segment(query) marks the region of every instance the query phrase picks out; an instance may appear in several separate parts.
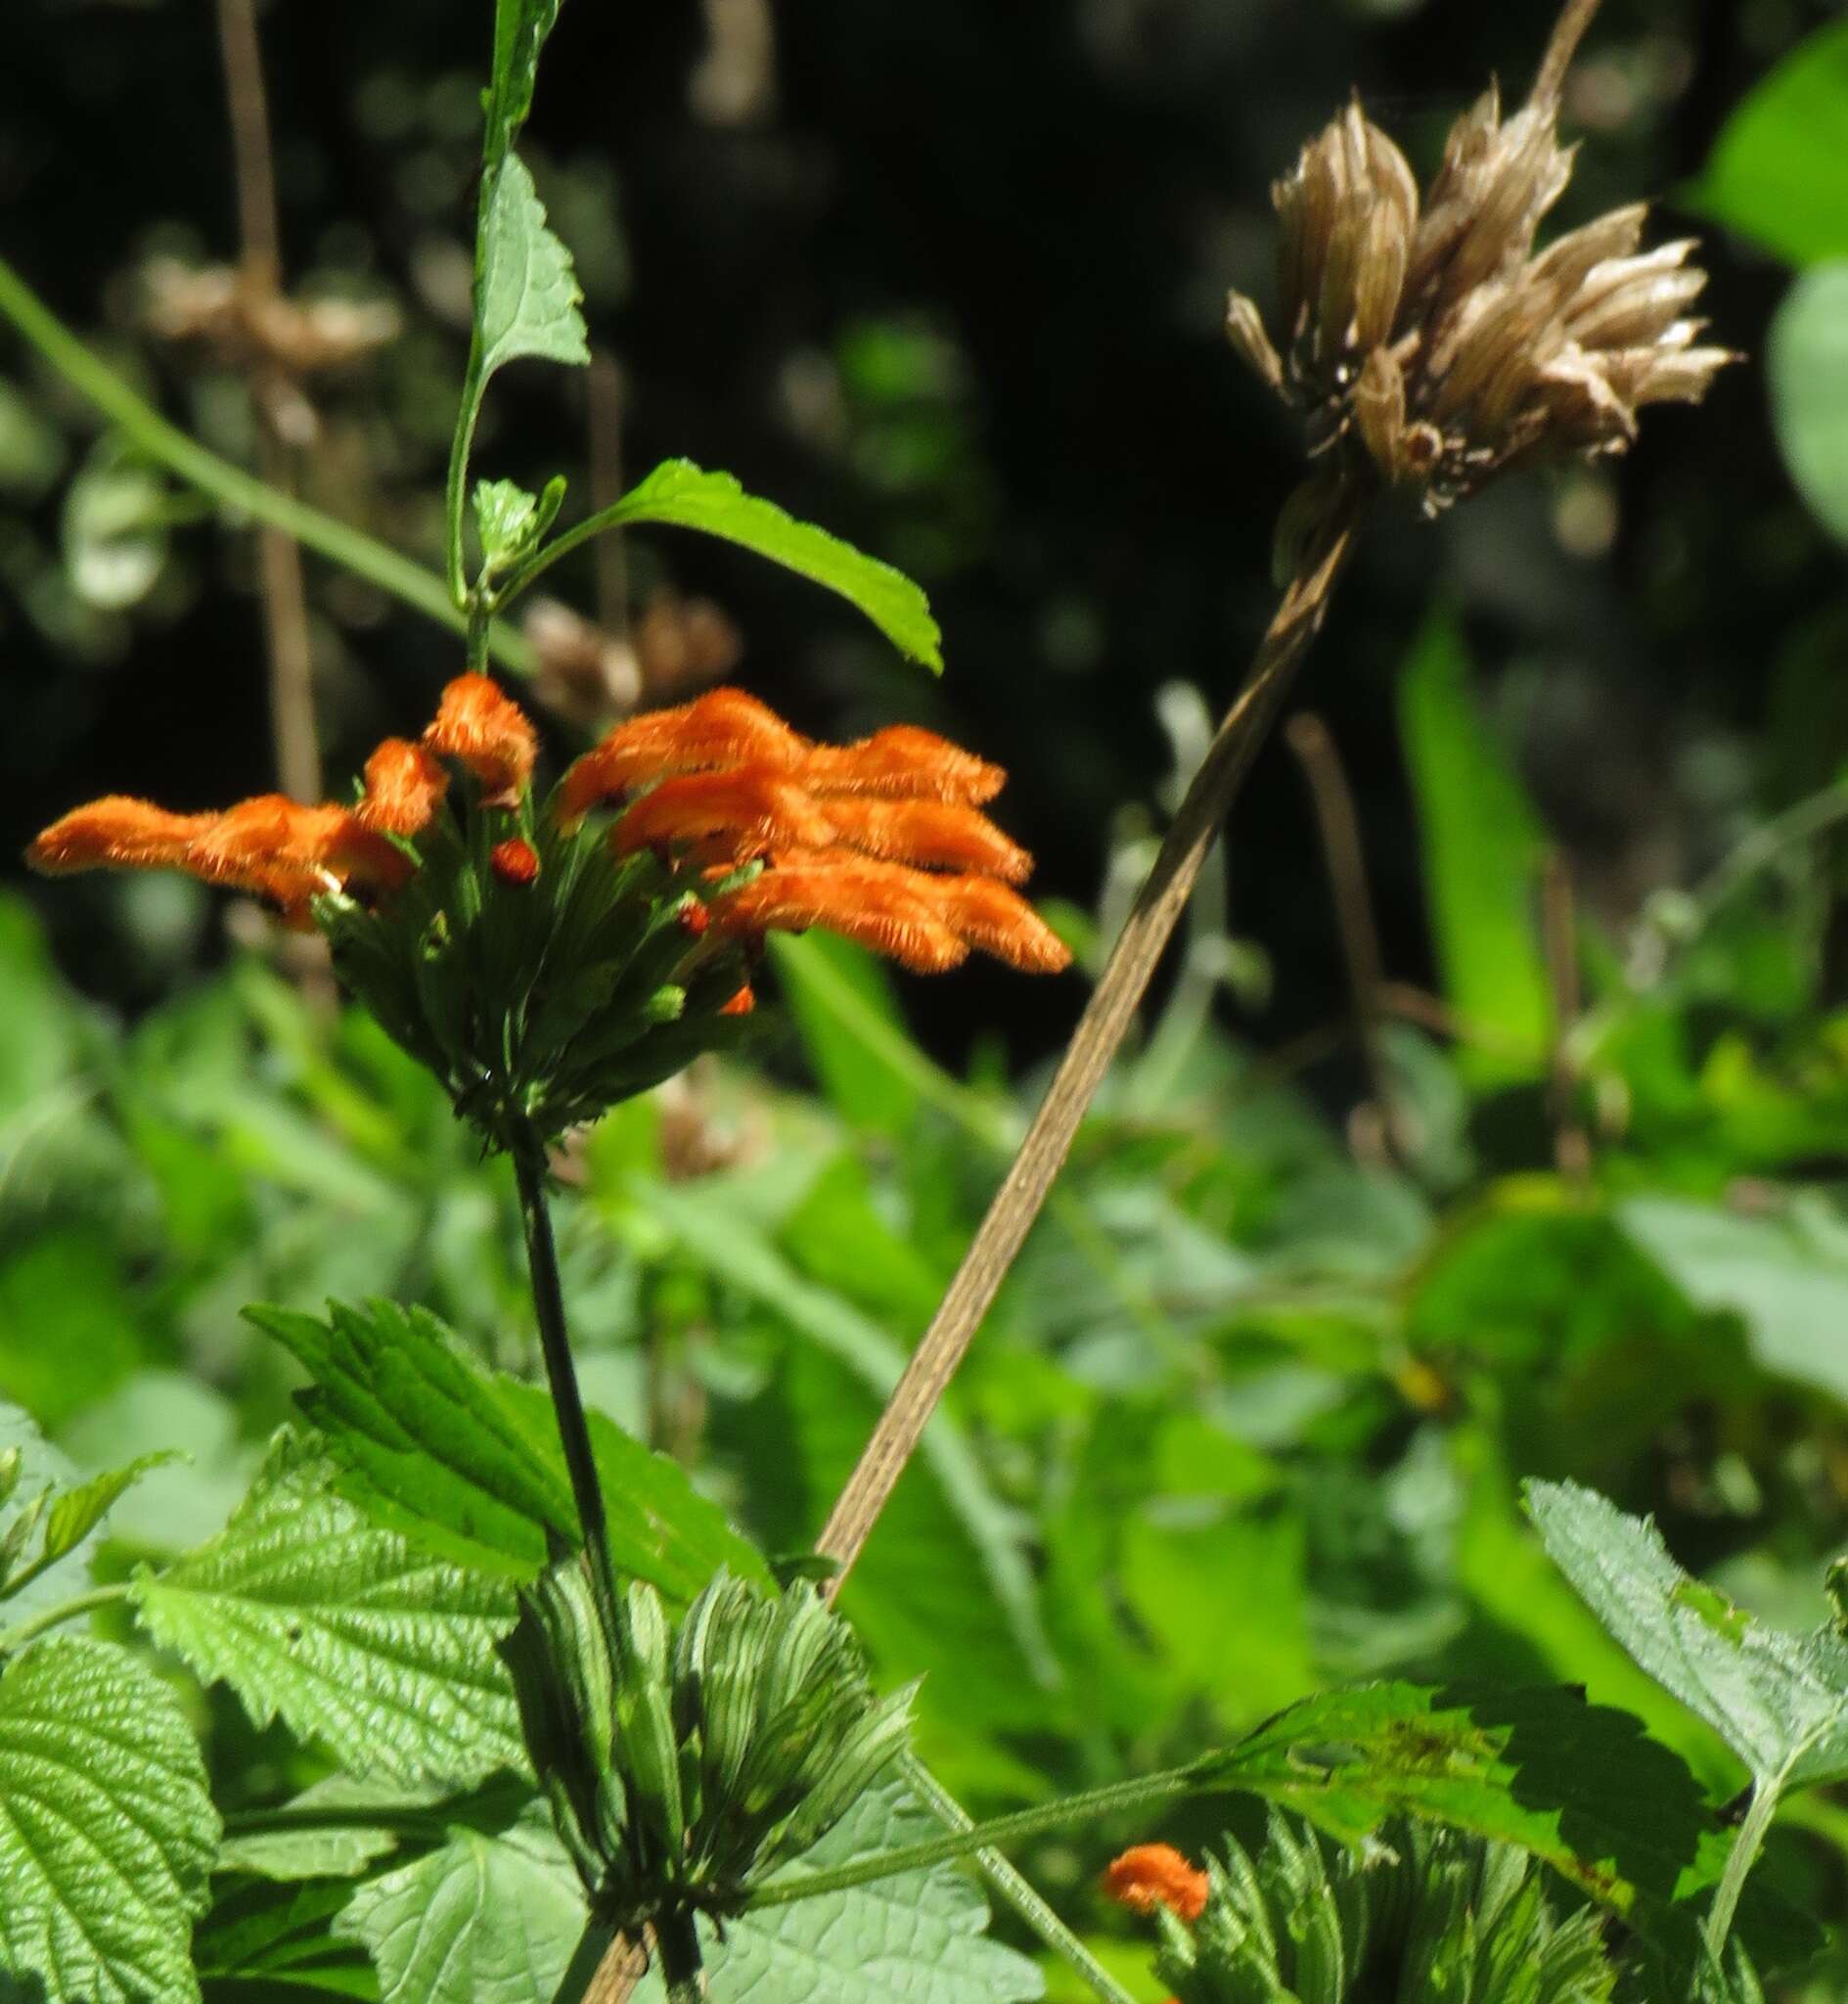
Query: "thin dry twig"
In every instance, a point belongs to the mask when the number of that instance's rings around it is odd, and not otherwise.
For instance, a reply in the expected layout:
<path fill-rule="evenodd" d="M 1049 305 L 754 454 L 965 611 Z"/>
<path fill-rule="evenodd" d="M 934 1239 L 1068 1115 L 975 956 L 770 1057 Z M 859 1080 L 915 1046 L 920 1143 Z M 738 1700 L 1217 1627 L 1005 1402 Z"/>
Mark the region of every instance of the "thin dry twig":
<path fill-rule="evenodd" d="M 838 1592 L 1031 1227 L 1071 1146 L 1078 1126 L 1126 1033 L 1227 812 L 1281 706 L 1295 669 L 1322 623 L 1363 510 L 1362 495 L 1348 487 L 1335 495 L 1318 535 L 1313 536 L 1256 652 L 1252 667 L 1187 794 L 1014 1162 L 817 1541 L 817 1551 L 839 1562 L 829 1591 Z"/>
<path fill-rule="evenodd" d="M 1353 1008 L 1356 1033 L 1368 1074 L 1372 1097 L 1388 1143 L 1397 1147 L 1400 1126 L 1382 1034 L 1383 958 L 1369 886 L 1359 821 L 1351 788 L 1330 735 L 1319 716 L 1305 712 L 1290 720 L 1285 739 L 1301 765 L 1313 805 L 1329 879 Z"/>
<path fill-rule="evenodd" d="M 1557 104 L 1566 75 L 1581 41 L 1602 0 L 1567 0 L 1555 23 L 1533 85 L 1529 102 L 1536 106 Z"/>
<path fill-rule="evenodd" d="M 300 553 L 292 535 L 266 524 L 257 528 L 260 596 L 267 642 L 272 736 L 279 786 L 296 799 L 318 799 L 322 790 L 320 752 L 313 704 L 312 654 Z M 218 0 L 218 27 L 232 135 L 239 219 L 241 281 L 255 298 L 274 298 L 281 286 L 280 231 L 269 120 L 253 0 Z M 295 490 L 293 455 L 271 422 L 261 384 L 252 376 L 250 387 L 261 445 L 258 472 L 266 484 L 293 496 Z"/>

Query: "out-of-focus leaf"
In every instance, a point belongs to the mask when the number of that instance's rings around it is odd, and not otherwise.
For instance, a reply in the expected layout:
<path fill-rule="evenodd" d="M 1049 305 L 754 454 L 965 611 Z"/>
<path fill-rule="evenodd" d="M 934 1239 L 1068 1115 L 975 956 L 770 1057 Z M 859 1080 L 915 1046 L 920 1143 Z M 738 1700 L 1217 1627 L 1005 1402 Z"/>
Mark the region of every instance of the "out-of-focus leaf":
<path fill-rule="evenodd" d="M 0 1673 L 0 1991 L 29 2004 L 183 2004 L 200 1996 L 190 1952 L 191 1922 L 203 1910 L 219 1829 L 194 1731 L 172 1690 L 125 1649 L 77 1637 L 55 1637 L 25 1651 Z"/>
<path fill-rule="evenodd" d="M 772 951 L 790 1009 L 823 1090 L 845 1120 L 884 1134 L 901 1135 L 909 1129 L 924 1096 L 914 1067 L 929 1063 L 911 1043 L 902 1025 L 887 977 L 872 955 L 824 934 L 812 933 L 802 937 L 773 937 Z"/>
<path fill-rule="evenodd" d="M 568 1966 L 585 1923 L 587 1906 L 575 1872 L 542 1808 L 499 1835 L 458 1826 L 444 1845 L 359 1887 L 333 1924 L 337 1936 L 363 1943 L 377 1968 L 383 2004 L 549 2004 Z"/>
<path fill-rule="evenodd" d="M 1772 251 L 1799 265 L 1848 255 L 1848 162 L 1839 141 L 1848 120 L 1848 23 L 1819 28 L 1745 96 L 1723 129 L 1702 174 L 1687 198 L 1706 215 L 1748 236 Z"/>
<path fill-rule="evenodd" d="M 1814 514 L 1837 538 L 1848 542 L 1848 260 L 1821 265 L 1802 274 L 1779 306 L 1767 342 L 1767 370 L 1774 427 L 1787 470 Z M 1848 115 L 1848 31 L 1843 31 L 1843 110 Z M 1848 253 L 1848 221 L 1844 221 L 1843 252 Z"/>
<path fill-rule="evenodd" d="M 333 1468 L 307 1458 L 285 1438 L 246 1503 L 214 1540 L 159 1573 L 143 1569 L 132 1581 L 131 1600 L 150 1634 L 205 1679 L 226 1681 L 259 1726 L 278 1716 L 302 1739 L 320 1743 L 355 1775 L 466 1784 L 524 1758 L 511 1688 L 493 1645 L 513 1622 L 512 1597 L 505 1582 L 430 1560 L 394 1533 L 376 1527 L 333 1489 Z"/>
<path fill-rule="evenodd" d="M 15 1397 L 54 1429 L 87 1403 L 108 1393 L 143 1361 L 143 1341 L 135 1306 L 122 1272 L 122 1258 L 116 1238 L 103 1227 L 76 1223 L 34 1236 L 0 1257 L 0 1395 Z"/>
<path fill-rule="evenodd" d="M 608 512 L 609 523 L 661 523 L 695 529 L 741 545 L 840 595 L 862 612 L 901 653 L 941 674 L 941 636 L 923 590 L 893 567 L 868 556 L 817 526 L 793 519 L 771 502 L 746 493 L 732 474 L 706 471 L 684 459 L 660 464 Z"/>
<path fill-rule="evenodd" d="M 158 476 L 145 467 L 121 460 L 109 448 L 74 479 L 65 501 L 64 543 L 68 570 L 74 590 L 88 604 L 111 612 L 126 609 L 147 596 L 158 580 L 167 552 L 166 494 Z"/>
<path fill-rule="evenodd" d="M 23 391 L 10 382 L 0 378 L 0 490 L 12 499 L 30 505 L 47 493 L 64 466 L 66 451 L 63 436 Z"/>
<path fill-rule="evenodd" d="M 341 1489 L 381 1523 L 465 1564 L 528 1578 L 547 1562 L 547 1534 L 571 1540 L 579 1531 L 551 1401 L 543 1391 L 473 1365 L 438 1319 L 422 1309 L 378 1300 L 363 1311 L 333 1302 L 327 1321 L 275 1308 L 250 1308 L 249 1318 L 292 1350 L 315 1382 L 299 1402 L 345 1471 Z M 668 1457 L 654 1453 L 597 1413 L 590 1414 L 592 1442 L 605 1492 L 611 1556 L 620 1572 L 650 1580 L 674 1602 L 689 1601 L 721 1567 L 743 1577 L 762 1576 L 762 1561 Z"/>
<path fill-rule="evenodd" d="M 102 1470 L 130 1459 L 159 1456 L 164 1443 L 185 1442 L 184 1457 L 152 1466 L 137 1489 L 133 1518 L 111 1525 L 111 1537 L 144 1550 L 176 1553 L 202 1543 L 218 1531 L 248 1489 L 261 1451 L 256 1443 L 240 1440 L 238 1410 L 227 1394 L 193 1377 L 162 1371 L 139 1373 L 123 1382 L 109 1398 L 85 1411 L 61 1432 L 61 1440 L 80 1468 Z"/>
<path fill-rule="evenodd" d="M 1553 1018 L 1549 983 L 1538 933 L 1539 871 L 1545 843 L 1540 825 L 1517 778 L 1475 707 L 1463 642 L 1453 615 L 1442 612 L 1426 621 L 1401 681 L 1401 726 L 1417 797 L 1429 910 L 1446 995 L 1458 1016 L 1491 1047 L 1460 1054 L 1460 1064 L 1481 1077 L 1536 1070 L 1547 1047 Z"/>

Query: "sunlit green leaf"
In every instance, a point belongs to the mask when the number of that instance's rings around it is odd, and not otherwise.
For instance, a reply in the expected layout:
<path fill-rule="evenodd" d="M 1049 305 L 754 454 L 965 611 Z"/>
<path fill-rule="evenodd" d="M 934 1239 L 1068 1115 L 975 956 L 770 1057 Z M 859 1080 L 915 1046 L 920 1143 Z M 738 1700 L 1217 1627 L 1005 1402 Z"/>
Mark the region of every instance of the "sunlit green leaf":
<path fill-rule="evenodd" d="M 515 143 L 532 106 L 539 57 L 560 14 L 561 0 L 496 0 L 494 50 L 483 143 L 485 170 L 494 172 Z"/>
<path fill-rule="evenodd" d="M 796 521 L 773 503 L 746 493 L 732 474 L 706 471 L 684 459 L 662 463 L 608 512 L 609 523 L 661 523 L 695 529 L 739 544 L 842 596 L 871 619 L 901 653 L 938 672 L 942 671 L 941 637 L 923 591 L 895 568 L 866 555 L 815 525 Z"/>
<path fill-rule="evenodd" d="M 218 1829 L 195 1734 L 173 1691 L 127 1652 L 111 1644 L 58 1636 L 24 1652 L 0 1674 L 0 1992 L 22 2004 L 186 2004 L 200 1995 L 189 1947 L 193 1918 L 203 1909 Z"/>
<path fill-rule="evenodd" d="M 589 362 L 586 328 L 579 307 L 581 296 L 567 249 L 547 226 L 545 209 L 534 189 L 530 172 L 517 155 L 509 155 L 498 172 L 482 229 L 481 267 L 475 305 L 483 381 L 508 362 L 525 356 L 580 366 Z"/>
<path fill-rule="evenodd" d="M 1818 519 L 1837 537 L 1848 542 L 1848 261 L 1819 265 L 1800 276 L 1779 307 L 1767 344 L 1767 368 L 1773 420 L 1779 443 L 1791 478 Z M 1848 116 L 1848 36 L 1844 36 L 1844 114 Z"/>
<path fill-rule="evenodd" d="M 354 1893 L 350 1883 L 322 1882 L 301 1887 L 234 1879 L 220 1879 L 218 1896 L 194 1940 L 204 2004 L 318 2004 L 327 1999 L 355 1999 L 374 2004 L 381 1994 L 372 1963 L 358 1945 L 338 1938 L 331 1927 Z"/>

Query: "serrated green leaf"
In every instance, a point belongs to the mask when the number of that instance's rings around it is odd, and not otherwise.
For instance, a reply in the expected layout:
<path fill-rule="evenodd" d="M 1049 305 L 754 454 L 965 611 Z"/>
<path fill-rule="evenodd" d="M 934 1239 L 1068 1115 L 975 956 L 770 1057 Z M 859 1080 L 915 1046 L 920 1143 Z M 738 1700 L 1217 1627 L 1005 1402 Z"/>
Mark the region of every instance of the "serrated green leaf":
<path fill-rule="evenodd" d="M 1321 1694 L 1290 1707 L 1238 1744 L 1195 1764 L 1199 1785 L 1252 1791 L 1351 1841 L 1366 1835 L 1391 1810 L 1405 1811 L 1524 1847 L 1552 1864 L 1600 1902 L 1628 1916 L 1660 1913 L 1702 1873 L 1701 1846 L 1712 1828 L 1700 1792 L 1681 1759 L 1648 1738 L 1632 1714 L 1587 1704 L 1580 1692 L 1563 1686 L 1512 1691 L 1461 1685 L 1439 1690 L 1390 1682 Z"/>
<path fill-rule="evenodd" d="M 465 1784 L 523 1758 L 511 1688 L 492 1645 L 513 1624 L 513 1601 L 505 1582 L 432 1560 L 396 1533 L 376 1526 L 333 1488 L 333 1465 L 306 1459 L 287 1439 L 221 1534 L 160 1573 L 141 1570 L 131 1583 L 131 1598 L 151 1637 L 182 1658 L 203 1679 L 229 1683 L 259 1726 L 279 1717 L 299 1737 L 321 1743 L 351 1774 Z"/>
<path fill-rule="evenodd" d="M 1552 1016 L 1551 991 L 1538 932 L 1538 886 L 1544 837 L 1518 778 L 1476 708 L 1462 636 L 1451 614 L 1439 612 L 1426 622 L 1403 673 L 1400 696 L 1401 731 L 1413 779 L 1422 839 L 1427 899 L 1446 997 L 1462 1019 L 1494 1044 L 1498 1056 L 1475 1059 L 1467 1069 L 1505 1074 L 1537 1069 L 1547 1047 Z"/>
<path fill-rule="evenodd" d="M 782 2004 L 798 1997 L 806 2004 L 1006 2004 L 1042 1997 L 1046 1985 L 1037 1966 L 987 1936 L 988 1908 L 977 1882 L 955 1868 L 942 1866 L 875 1882 L 862 1888 L 748 1913 L 728 1924 L 723 1944 L 701 1928 L 712 2004 Z M 900 1782 L 870 1790 L 829 1834 L 778 1878 L 836 1867 L 868 1852 L 893 1848 L 940 1835 L 941 1829 Z M 638 2004 L 660 2004 L 663 1992 L 655 1971 L 634 1992 Z"/>
<path fill-rule="evenodd" d="M 536 1810 L 499 1836 L 457 1827 L 444 1846 L 362 1886 L 334 1924 L 338 1936 L 362 1942 L 376 1965 L 383 2004 L 549 2004 L 570 1962 L 587 1918 L 578 1878 L 543 1811 Z"/>
<path fill-rule="evenodd" d="M 96 1528 L 120 1497 L 151 1470 L 165 1466 L 183 1458 L 177 1449 L 147 1453 L 119 1468 L 106 1472 L 55 1496 L 46 1515 L 41 1559 L 46 1563 L 53 1563 L 73 1551 Z"/>
<path fill-rule="evenodd" d="M 261 1829 L 225 1837 L 219 1852 L 218 1870 L 287 1882 L 326 1877 L 354 1878 L 395 1847 L 399 1835 L 392 1829 L 357 1820 L 347 1825 L 333 1821 L 322 1827 Z M 350 1810 L 359 1812 L 387 1803 L 395 1808 L 405 1801 L 408 1790 L 397 1782 L 360 1781 L 349 1775 L 336 1773 L 309 1787 L 283 1806 L 290 1815 L 309 1817 L 331 1811 Z M 441 1799 L 446 1791 L 429 1790 L 431 1802 Z"/>
<path fill-rule="evenodd" d="M 562 0 L 496 0 L 492 78 L 487 97 L 483 157 L 486 169 L 492 173 L 515 143 L 531 108 L 540 52 L 558 18 Z"/>
<path fill-rule="evenodd" d="M 203 1910 L 219 1829 L 198 1745 L 174 1693 L 124 1649 L 86 1639 L 58 1637 L 25 1651 L 0 1674 L 0 1974 L 6 1995 L 44 2004 L 182 2004 L 200 1995 L 189 1949 L 193 1918 Z"/>
<path fill-rule="evenodd" d="M 481 355 L 480 379 L 483 383 L 508 362 L 524 356 L 582 366 L 589 361 L 586 327 L 579 309 L 581 296 L 568 250 L 549 228 L 529 171 L 518 156 L 510 154 L 499 169 L 482 225 L 480 276 L 474 297 Z"/>
<path fill-rule="evenodd" d="M 746 493 L 732 474 L 705 471 L 682 458 L 660 464 L 602 518 L 609 524 L 654 522 L 696 529 L 740 545 L 842 596 L 872 620 L 902 654 L 941 674 L 941 635 L 923 590 L 895 568 L 864 554 L 818 526 L 797 521 L 770 502 Z"/>
<path fill-rule="evenodd" d="M 1533 1482 L 1528 1487 L 1528 1507 L 1549 1553 L 1602 1623 L 1640 1665 L 1720 1734 L 1758 1778 L 1787 1789 L 1848 1776 L 1848 1647 L 1827 1630 L 1800 1638 L 1763 1623 L 1677 1566 L 1652 1524 L 1626 1515 L 1598 1493 L 1570 1483 Z"/>
<path fill-rule="evenodd" d="M 379 1524 L 403 1532 L 428 1549 L 520 1580 L 532 1577 L 548 1562 L 547 1535 L 574 1541 L 579 1531 L 551 1401 L 545 1391 L 499 1374 L 490 1376 L 463 1355 L 447 1328 L 425 1310 L 379 1301 L 362 1310 L 332 1303 L 328 1321 L 273 1308 L 250 1308 L 249 1319 L 290 1347 L 315 1383 L 298 1400 L 342 1469 L 341 1491 Z M 748 1579 L 765 1577 L 763 1560 L 728 1526 L 719 1509 L 695 1491 L 679 1464 L 653 1452 L 594 1410 L 589 1416 L 593 1449 L 605 1492 L 611 1557 L 619 1572 L 651 1581 L 675 1605 L 687 1603 L 721 1568 Z"/>
<path fill-rule="evenodd" d="M 1848 114 L 1848 23 L 1818 28 L 1747 95 L 1724 126 L 1703 173 L 1686 199 L 1700 211 L 1797 264 L 1848 255 L 1848 159 L 1838 142 Z"/>
<path fill-rule="evenodd" d="M 361 1947 L 338 1938 L 331 1927 L 354 1894 L 350 1883 L 327 1883 L 298 1887 L 234 1880 L 223 1881 L 211 1911 L 195 1937 L 194 1953 L 205 2004 L 313 2004 L 320 1999 L 356 1999 L 375 2004 L 381 1994 L 373 1966 Z"/>
<path fill-rule="evenodd" d="M 1774 430 L 1790 478 L 1818 520 L 1839 540 L 1848 541 L 1848 262 L 1836 261 L 1806 271 L 1785 296 L 1772 323 L 1766 357 Z"/>

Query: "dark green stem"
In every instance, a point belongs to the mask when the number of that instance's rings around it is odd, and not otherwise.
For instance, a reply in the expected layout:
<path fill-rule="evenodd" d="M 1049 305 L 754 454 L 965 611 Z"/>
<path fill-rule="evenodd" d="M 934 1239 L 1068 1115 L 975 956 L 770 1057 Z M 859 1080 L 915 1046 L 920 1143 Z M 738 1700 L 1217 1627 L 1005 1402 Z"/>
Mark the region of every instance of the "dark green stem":
<path fill-rule="evenodd" d="M 104 1606 L 125 1599 L 129 1591 L 129 1584 L 124 1581 L 98 1586 L 43 1610 L 0 1633 L 0 1656 L 10 1655 L 48 1630 Z"/>
<path fill-rule="evenodd" d="M 609 1582 L 609 1560 L 605 1508 L 583 1405 L 569 1346 L 557 1255 L 546 1188 L 546 1170 L 544 1145 L 533 1137 L 513 1150 L 525 1234 L 534 1305 L 554 1406 L 584 1541 L 607 1586 Z"/>
<path fill-rule="evenodd" d="M 676 1910 L 657 1913 L 652 1924 L 668 2004 L 701 2004 L 708 1993 L 694 1915 L 690 1911 Z"/>

